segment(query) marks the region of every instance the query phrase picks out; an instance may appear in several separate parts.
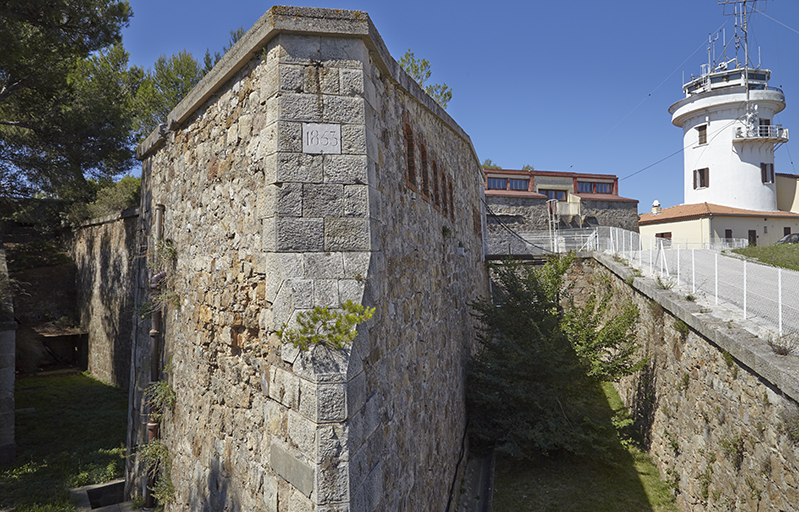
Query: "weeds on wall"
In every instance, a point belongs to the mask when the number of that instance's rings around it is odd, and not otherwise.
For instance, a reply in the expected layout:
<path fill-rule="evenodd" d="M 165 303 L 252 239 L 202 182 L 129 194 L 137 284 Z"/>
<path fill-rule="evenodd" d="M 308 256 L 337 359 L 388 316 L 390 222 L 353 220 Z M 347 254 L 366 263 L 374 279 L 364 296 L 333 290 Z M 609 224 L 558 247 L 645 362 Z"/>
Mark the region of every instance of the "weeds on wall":
<path fill-rule="evenodd" d="M 160 504 L 159 510 L 163 510 L 163 505 L 170 502 L 174 499 L 175 489 L 171 479 L 171 461 L 169 452 L 167 448 L 160 439 L 155 439 L 148 443 L 138 446 L 137 450 L 137 454 L 142 462 L 149 468 L 148 472 L 152 472 L 157 477 L 155 478 L 156 484 L 152 490 L 152 495 Z"/>
<path fill-rule="evenodd" d="M 173 407 L 176 399 L 176 394 L 173 388 L 165 381 L 151 382 L 145 390 L 145 394 L 146 400 L 150 408 L 150 420 L 156 422 L 160 422 L 163 418 L 165 412 Z"/>
<path fill-rule="evenodd" d="M 739 471 L 745 455 L 745 446 L 746 436 L 742 434 L 739 434 L 731 439 L 723 438 L 718 442 L 728 460 L 729 460 L 737 472 Z"/>
<path fill-rule="evenodd" d="M 767 342 L 774 353 L 781 356 L 786 356 L 791 354 L 796 347 L 796 342 L 793 335 L 784 335 L 775 339 L 769 338 Z"/>
<path fill-rule="evenodd" d="M 687 337 L 690 331 L 689 327 L 685 322 L 680 319 L 675 319 L 673 325 L 674 329 L 678 332 L 683 340 Z"/>
<path fill-rule="evenodd" d="M 297 317 L 298 328 L 289 328 L 284 324 L 283 328 L 277 332 L 283 343 L 290 343 L 301 350 L 308 350 L 311 345 L 322 345 L 330 348 L 339 349 L 351 342 L 357 335 L 356 329 L 357 325 L 370 319 L 376 308 L 366 308 L 362 305 L 349 300 L 341 305 L 341 310 L 332 310 L 327 307 L 316 307 L 312 310 L 307 312 L 300 312 Z"/>
<path fill-rule="evenodd" d="M 676 280 L 670 278 L 662 279 L 659 277 L 657 277 L 656 282 L 657 286 L 661 289 L 666 290 L 671 290 L 676 284 Z"/>
<path fill-rule="evenodd" d="M 799 445 L 799 408 L 794 404 L 787 404 L 780 413 L 780 428 L 795 445 Z"/>

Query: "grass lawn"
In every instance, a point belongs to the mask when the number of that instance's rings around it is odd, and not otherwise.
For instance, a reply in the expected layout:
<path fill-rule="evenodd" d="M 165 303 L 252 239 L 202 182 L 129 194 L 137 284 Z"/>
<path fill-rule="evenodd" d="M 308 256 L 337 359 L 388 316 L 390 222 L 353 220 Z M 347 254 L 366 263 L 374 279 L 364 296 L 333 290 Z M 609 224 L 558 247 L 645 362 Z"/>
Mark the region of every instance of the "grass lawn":
<path fill-rule="evenodd" d="M 619 440 L 608 462 L 573 456 L 546 457 L 542 456 L 533 461 L 519 461 L 506 457 L 497 456 L 494 489 L 493 510 L 502 512 L 555 511 L 573 512 L 596 511 L 620 512 L 629 511 L 677 512 L 673 492 L 659 477 L 658 472 L 647 455 L 626 442 L 626 449 Z M 597 401 L 604 404 L 608 417 L 618 414 L 623 417 L 626 412 L 612 385 L 604 384 L 602 390 L 605 396 L 597 396 Z"/>
<path fill-rule="evenodd" d="M 15 507 L 15 512 L 40 512 L 73 511 L 74 507 L 69 500 L 69 488 L 108 481 L 123 475 L 126 431 L 127 393 L 83 375 L 23 378 L 16 381 L 15 396 L 17 411 L 15 437 L 17 445 L 17 457 L 12 463 L 0 466 L 0 507 Z"/>
<path fill-rule="evenodd" d="M 785 244 L 783 245 L 757 246 L 731 250 L 748 258 L 756 259 L 763 263 L 785 268 L 799 271 L 799 244 Z"/>

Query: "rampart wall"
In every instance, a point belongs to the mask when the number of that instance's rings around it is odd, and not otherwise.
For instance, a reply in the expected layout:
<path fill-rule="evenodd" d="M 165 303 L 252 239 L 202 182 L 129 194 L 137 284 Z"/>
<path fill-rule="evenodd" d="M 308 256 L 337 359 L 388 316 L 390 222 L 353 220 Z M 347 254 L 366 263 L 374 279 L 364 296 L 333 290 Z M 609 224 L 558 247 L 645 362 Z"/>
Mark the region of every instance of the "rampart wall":
<path fill-rule="evenodd" d="M 164 236 L 176 249 L 164 286 L 173 298 L 164 304 L 163 351 L 164 377 L 177 392 L 177 403 L 163 418 L 161 434 L 172 461 L 171 475 L 176 491 L 170 510 L 364 511 L 383 510 L 445 510 L 457 500 L 459 472 L 463 470 L 465 419 L 464 385 L 466 360 L 475 340 L 467 302 L 487 292 L 487 276 L 483 261 L 483 172 L 467 134 L 397 66 L 365 12 L 277 7 L 267 12 L 170 116 L 169 129 L 152 135 L 139 150 L 144 163 L 142 214 L 149 254 L 153 254 L 152 223 L 155 205 L 164 204 Z M 318 346 L 304 353 L 281 343 L 275 331 L 315 306 L 335 307 L 348 299 L 376 309 L 372 320 L 360 326 L 354 343 L 341 351 Z M 144 388 L 148 379 L 147 325 L 140 326 L 136 334 L 134 390 Z M 130 446 L 143 444 L 146 407 L 138 391 L 132 392 Z M 132 464 L 128 479 L 139 488 L 141 469 Z M 140 263 L 139 301 L 148 294 Z M 322 136 L 331 147 L 319 148 Z"/>
<path fill-rule="evenodd" d="M 725 510 L 747 511 L 764 510 L 784 511 L 796 510 L 799 498 L 799 449 L 784 431 L 784 414 L 796 414 L 796 401 L 799 396 L 799 361 L 796 355 L 780 356 L 775 354 L 764 339 L 755 337 L 726 319 L 710 313 L 709 309 L 659 287 L 650 279 L 635 277 L 632 270 L 604 255 L 597 255 L 595 259 L 578 260 L 569 276 L 576 285 L 573 293 L 584 298 L 594 289 L 609 280 L 613 291 L 613 301 L 617 306 L 632 300 L 640 310 L 639 339 L 650 362 L 644 371 L 621 382 L 617 388 L 623 400 L 627 404 L 663 479 L 675 490 L 679 507 L 686 511 Z"/>
<path fill-rule="evenodd" d="M 123 389 L 128 389 L 131 371 L 130 366 L 133 322 L 136 316 L 133 286 L 139 224 L 138 209 L 132 208 L 116 214 L 88 221 L 74 232 L 71 251 L 76 270 L 77 307 L 81 325 L 88 333 L 88 371 L 97 378 Z"/>

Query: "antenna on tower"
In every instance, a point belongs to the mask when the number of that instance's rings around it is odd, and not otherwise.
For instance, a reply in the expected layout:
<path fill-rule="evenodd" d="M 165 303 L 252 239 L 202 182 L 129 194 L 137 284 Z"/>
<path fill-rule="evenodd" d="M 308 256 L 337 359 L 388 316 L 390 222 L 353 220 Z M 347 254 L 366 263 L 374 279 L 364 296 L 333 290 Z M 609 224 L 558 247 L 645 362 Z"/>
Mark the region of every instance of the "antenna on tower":
<path fill-rule="evenodd" d="M 748 70 L 750 65 L 748 47 L 748 23 L 749 19 L 753 14 L 765 11 L 767 0 L 718 0 L 718 5 L 722 5 L 724 9 L 724 15 L 731 15 L 735 16 L 735 23 L 736 55 L 741 43 L 739 43 L 741 36 L 738 35 L 738 28 L 741 28 L 745 56 L 744 57 L 744 81 L 746 96 L 746 101 L 747 111 L 749 111 L 749 84 L 748 82 L 749 74 Z M 727 12 L 731 7 L 732 13 Z"/>

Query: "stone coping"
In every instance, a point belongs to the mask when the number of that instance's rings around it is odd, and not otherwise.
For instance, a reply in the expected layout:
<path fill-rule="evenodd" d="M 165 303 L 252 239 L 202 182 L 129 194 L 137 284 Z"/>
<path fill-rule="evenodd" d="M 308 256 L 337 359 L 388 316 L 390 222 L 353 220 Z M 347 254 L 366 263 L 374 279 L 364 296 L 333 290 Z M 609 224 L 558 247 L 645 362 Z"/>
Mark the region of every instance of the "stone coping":
<path fill-rule="evenodd" d="M 104 216 L 94 218 L 81 222 L 80 227 L 82 228 L 109 223 L 122 219 L 139 216 L 139 207 L 132 207 Z"/>
<path fill-rule="evenodd" d="M 728 328 L 728 323 L 694 302 L 688 301 L 674 292 L 660 288 L 652 278 L 635 276 L 633 270 L 603 253 L 593 253 L 594 259 L 625 281 L 642 294 L 657 302 L 672 314 L 687 324 L 690 328 L 722 349 L 730 353 L 735 359 L 795 401 L 799 401 L 799 358 L 795 355 L 780 356 L 775 354 L 764 338 L 759 337 L 740 327 Z"/>
<path fill-rule="evenodd" d="M 134 510 L 132 502 L 129 501 L 110 504 L 96 508 L 92 508 L 89 492 L 94 491 L 98 491 L 102 492 L 103 488 L 116 486 L 122 484 L 126 481 L 123 478 L 114 480 L 101 484 L 90 485 L 72 489 L 70 489 L 70 499 L 75 506 L 77 512 L 125 512 Z"/>
<path fill-rule="evenodd" d="M 282 33 L 337 37 L 348 36 L 362 39 L 381 72 L 389 77 L 446 124 L 456 134 L 469 143 L 475 158 L 479 162 L 476 152 L 469 136 L 401 67 L 391 56 L 380 35 L 366 12 L 349 10 L 283 6 L 273 6 L 260 18 L 168 115 L 167 123 L 154 130 L 136 150 L 137 158 L 143 160 L 164 143 L 167 130 L 173 131 L 193 113 L 265 47 L 270 40 Z"/>

